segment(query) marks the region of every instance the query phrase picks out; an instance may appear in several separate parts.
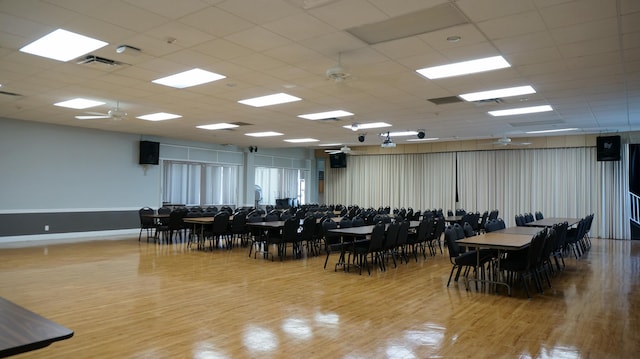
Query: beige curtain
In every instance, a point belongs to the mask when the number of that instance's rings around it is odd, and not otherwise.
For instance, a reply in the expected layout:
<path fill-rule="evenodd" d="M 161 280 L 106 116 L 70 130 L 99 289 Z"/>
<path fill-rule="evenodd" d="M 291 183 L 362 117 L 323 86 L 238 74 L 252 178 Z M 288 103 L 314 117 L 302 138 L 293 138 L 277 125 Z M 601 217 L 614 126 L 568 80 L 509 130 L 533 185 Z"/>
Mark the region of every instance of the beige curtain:
<path fill-rule="evenodd" d="M 514 216 L 519 213 L 540 211 L 547 217 L 583 217 L 591 213 L 595 214 L 592 229 L 592 236 L 610 238 L 630 238 L 628 222 L 628 173 L 626 162 L 628 151 L 620 162 L 597 162 L 595 147 L 578 148 L 504 150 L 392 155 L 349 156 L 347 169 L 325 169 L 325 192 L 327 203 L 356 204 L 362 207 L 411 207 L 417 210 L 440 208 L 445 210 L 457 208 L 482 212 L 486 210 L 498 209 L 502 218 L 511 226 L 515 225 Z M 456 185 L 460 202 L 456 203 Z"/>

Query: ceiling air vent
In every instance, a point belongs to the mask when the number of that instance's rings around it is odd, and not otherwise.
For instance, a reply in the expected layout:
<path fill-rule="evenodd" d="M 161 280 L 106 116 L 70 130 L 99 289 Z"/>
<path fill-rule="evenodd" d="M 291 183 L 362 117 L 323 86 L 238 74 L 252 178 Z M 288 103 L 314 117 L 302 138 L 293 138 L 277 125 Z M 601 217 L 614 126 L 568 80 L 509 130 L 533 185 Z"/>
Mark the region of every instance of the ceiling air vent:
<path fill-rule="evenodd" d="M 480 106 L 489 105 L 503 104 L 505 102 L 503 99 L 499 98 L 494 98 L 492 99 L 487 99 L 475 101 L 471 101 L 475 104 Z"/>
<path fill-rule="evenodd" d="M 88 55 L 86 56 L 81 58 L 76 61 L 77 64 L 85 65 L 88 64 L 98 64 L 110 66 L 116 66 L 121 65 L 121 63 L 114 60 L 109 59 L 100 57 L 93 55 Z"/>
<path fill-rule="evenodd" d="M 447 97 L 435 98 L 429 99 L 427 100 L 437 105 L 451 104 L 455 103 L 466 102 L 457 96 L 449 96 Z"/>

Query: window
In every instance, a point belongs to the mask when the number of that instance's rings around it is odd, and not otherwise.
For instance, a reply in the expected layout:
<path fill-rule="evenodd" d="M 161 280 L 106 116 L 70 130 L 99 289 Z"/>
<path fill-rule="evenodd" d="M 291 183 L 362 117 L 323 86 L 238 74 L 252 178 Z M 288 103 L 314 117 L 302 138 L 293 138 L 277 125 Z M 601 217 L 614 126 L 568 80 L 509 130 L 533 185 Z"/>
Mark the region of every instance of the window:
<path fill-rule="evenodd" d="M 295 169 L 256 167 L 255 172 L 255 183 L 262 188 L 262 195 L 263 199 L 261 204 L 276 204 L 276 199 L 289 198 L 297 199 L 297 204 L 305 204 L 305 195 L 304 186 L 305 180 L 309 175 L 309 171 Z"/>
<path fill-rule="evenodd" d="M 193 162 L 171 161 L 163 161 L 163 202 L 184 204 L 189 205 L 235 205 L 237 201 L 237 181 L 238 170 L 237 166 L 223 165 Z"/>

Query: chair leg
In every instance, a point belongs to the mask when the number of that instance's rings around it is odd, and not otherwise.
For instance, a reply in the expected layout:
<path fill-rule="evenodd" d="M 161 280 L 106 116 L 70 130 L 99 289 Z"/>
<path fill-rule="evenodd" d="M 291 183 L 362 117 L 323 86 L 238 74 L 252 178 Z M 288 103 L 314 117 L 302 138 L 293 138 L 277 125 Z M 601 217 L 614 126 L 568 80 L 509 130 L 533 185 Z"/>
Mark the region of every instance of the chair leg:
<path fill-rule="evenodd" d="M 449 278 L 447 283 L 447 287 L 449 287 L 453 274 L 454 270 L 458 267 L 455 265 L 453 265 L 451 270 Z"/>

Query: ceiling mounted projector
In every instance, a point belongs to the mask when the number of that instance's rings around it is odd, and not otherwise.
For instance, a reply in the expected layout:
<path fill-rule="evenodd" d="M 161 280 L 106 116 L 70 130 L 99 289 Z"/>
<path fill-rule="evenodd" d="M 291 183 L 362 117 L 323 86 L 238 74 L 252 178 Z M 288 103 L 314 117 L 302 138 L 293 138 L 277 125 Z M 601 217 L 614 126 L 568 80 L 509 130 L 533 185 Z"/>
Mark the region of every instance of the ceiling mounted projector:
<path fill-rule="evenodd" d="M 392 148 L 396 147 L 396 145 L 392 140 L 388 132 L 387 135 L 387 136 L 381 145 L 382 148 Z"/>

